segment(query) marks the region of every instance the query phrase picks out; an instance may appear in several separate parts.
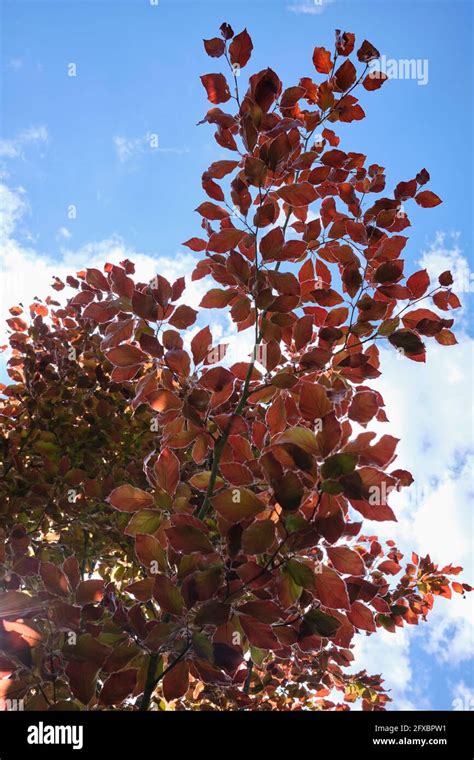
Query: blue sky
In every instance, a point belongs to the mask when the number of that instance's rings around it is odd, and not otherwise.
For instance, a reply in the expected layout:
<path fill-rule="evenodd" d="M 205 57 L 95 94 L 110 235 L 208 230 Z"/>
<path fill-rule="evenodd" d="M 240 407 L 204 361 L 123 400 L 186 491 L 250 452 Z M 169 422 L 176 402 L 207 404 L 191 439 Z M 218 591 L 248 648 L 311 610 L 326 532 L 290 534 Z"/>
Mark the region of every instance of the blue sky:
<path fill-rule="evenodd" d="M 157 7 L 146 0 L 28 2 L 4 0 L 2 10 L 1 106 L 3 119 L 0 149 L 4 210 L 4 251 L 1 263 L 7 274 L 2 314 L 14 299 L 16 285 L 45 296 L 43 285 L 52 274 L 78 269 L 131 250 L 147 268 L 159 262 L 177 274 L 190 273 L 192 258 L 180 243 L 199 232 L 199 218 L 192 210 L 204 200 L 199 177 L 212 161 L 230 156 L 214 142 L 209 125 L 195 126 L 209 107 L 198 75 L 220 70 L 221 61 L 205 56 L 201 39 L 213 37 L 225 19 L 238 31 L 246 26 L 255 43 L 249 72 L 272 66 L 287 86 L 315 73 L 311 60 L 315 44 L 332 48 L 335 28 L 355 32 L 358 40 L 370 39 L 387 58 L 428 61 L 428 82 L 422 86 L 414 79 L 392 79 L 378 91 L 360 96 L 368 118 L 337 129 L 343 150 L 365 152 L 371 161 L 386 167 L 389 188 L 425 167 L 431 172 L 431 188 L 445 200 L 437 209 L 408 208 L 412 224 L 406 258 L 441 271 L 446 262 L 468 274 L 472 247 L 472 6 L 471 2 L 326 0 L 321 7 L 308 0 L 159 0 Z M 471 556 L 468 476 L 466 470 L 472 451 L 472 431 L 467 413 L 472 377 L 472 331 L 466 306 L 462 313 L 460 344 L 451 350 L 453 372 L 445 373 L 446 354 L 435 351 L 426 368 L 401 365 L 388 357 L 384 390 L 389 416 L 404 438 L 404 466 L 414 467 L 423 483 L 434 484 L 434 495 L 410 505 L 400 504 L 399 540 L 408 547 L 423 548 L 425 532 L 440 552 L 439 562 Z M 449 608 L 442 602 L 433 624 L 399 637 L 397 645 L 383 637 L 378 645 L 366 638 L 359 648 L 365 667 L 377 663 L 394 685 L 395 707 L 450 709 L 456 694 L 474 707 L 472 643 L 469 603 L 458 600 Z M 158 135 L 159 150 L 151 150 L 145 142 L 147 132 Z M 69 204 L 77 207 L 77 219 L 67 218 Z M 449 526 L 443 523 L 445 503 L 449 503 Z M 68 64 L 75 63 L 78 75 L 68 77 Z M 228 325 L 216 324 L 216 330 L 227 331 Z"/>
<path fill-rule="evenodd" d="M 221 151 L 212 138 L 212 128 L 207 125 L 196 127 L 208 104 L 198 76 L 219 66 L 221 61 L 205 57 L 201 38 L 213 36 L 225 18 L 237 29 L 247 26 L 254 40 L 253 71 L 271 65 L 289 85 L 314 72 L 311 56 L 315 43 L 331 47 L 336 26 L 372 40 L 387 57 L 429 60 L 429 81 L 425 87 L 409 80 L 395 80 L 365 100 L 367 118 L 346 128 L 349 149 L 361 150 L 388 169 L 388 181 L 408 180 L 424 165 L 432 170 L 432 187 L 445 197 L 444 205 L 429 214 L 417 209 L 413 214 L 413 249 L 423 244 L 436 227 L 460 230 L 466 245 L 471 245 L 470 204 L 472 197 L 460 167 L 472 148 L 472 78 L 470 28 L 471 3 L 454 2 L 331 2 L 318 14 L 288 12 L 287 6 L 302 4 L 297 0 L 210 1 L 160 0 L 157 7 L 144 0 L 77 2 L 4 2 L 3 77 L 4 134 L 10 137 L 31 124 L 48 124 L 47 167 L 37 151 L 17 167 L 17 181 L 27 184 L 32 208 L 31 222 L 39 236 L 41 249 L 51 254 L 57 249 L 56 230 L 67 223 L 66 210 L 69 203 L 75 203 L 78 211 L 73 230 L 75 244 L 117 233 L 147 252 L 170 253 L 197 229 L 198 217 L 192 213 L 201 200 L 200 174 Z M 161 150 L 121 163 L 114 148 L 113 135 L 133 140 L 149 132 L 157 133 Z M 77 63 L 77 77 L 67 77 L 67 64 Z M 7 64 L 21 59 L 19 69 Z"/>

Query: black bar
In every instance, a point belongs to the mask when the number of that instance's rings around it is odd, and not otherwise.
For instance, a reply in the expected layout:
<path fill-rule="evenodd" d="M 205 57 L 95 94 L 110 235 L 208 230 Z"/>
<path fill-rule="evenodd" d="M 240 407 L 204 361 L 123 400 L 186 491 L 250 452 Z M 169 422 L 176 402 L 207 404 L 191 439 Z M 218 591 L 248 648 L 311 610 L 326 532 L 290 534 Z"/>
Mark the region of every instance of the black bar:
<path fill-rule="evenodd" d="M 346 757 L 355 759 L 369 757 L 449 758 L 461 760 L 474 758 L 472 735 L 473 715 L 469 712 L 444 711 L 434 712 L 315 712 L 303 711 L 290 713 L 280 712 L 158 712 L 144 713 L 120 711 L 96 712 L 21 712 L 0 712 L 0 760 L 20 760 L 24 757 L 99 758 L 106 760 L 138 760 L 137 755 L 157 758 L 186 751 L 198 755 L 223 757 L 245 752 L 250 760 L 263 752 L 268 757 L 271 752 L 282 754 L 293 747 L 293 755 L 304 753 L 305 759 Z M 45 742 L 51 737 L 60 741 L 63 736 L 80 745 L 82 727 L 82 747 L 76 749 L 70 744 L 50 744 Z M 30 744 L 27 738 L 44 740 L 42 744 Z M 54 727 L 62 727 L 57 734 Z"/>

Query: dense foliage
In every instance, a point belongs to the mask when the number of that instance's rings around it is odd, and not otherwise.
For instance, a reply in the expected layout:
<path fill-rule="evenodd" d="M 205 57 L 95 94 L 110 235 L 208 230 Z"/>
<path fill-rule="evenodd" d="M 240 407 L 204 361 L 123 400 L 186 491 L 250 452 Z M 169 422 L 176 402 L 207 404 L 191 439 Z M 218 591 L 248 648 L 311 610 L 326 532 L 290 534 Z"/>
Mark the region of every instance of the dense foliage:
<path fill-rule="evenodd" d="M 411 473 L 393 466 L 397 439 L 369 431 L 371 421 L 386 422 L 383 398 L 367 384 L 380 375 L 378 345 L 393 346 L 403 361 L 425 361 L 425 340 L 455 344 L 449 310 L 460 306 L 447 271 L 432 285 L 425 269 L 407 276 L 401 256 L 410 224 L 404 205 L 436 206 L 441 199 L 425 186 L 430 178 L 425 168 L 386 196 L 384 170 L 359 153 L 343 151 L 333 127 L 365 118 L 354 91 L 376 91 L 387 79 L 368 65 L 380 55 L 367 40 L 355 51 L 354 34 L 337 32 L 334 53 L 316 47 L 312 58 L 318 82 L 307 76 L 286 89 L 271 68 L 252 75 L 245 93 L 240 84 L 253 47 L 249 34 L 222 24 L 221 36 L 204 41 L 207 55 L 227 61 L 231 76 L 213 72 L 201 78 L 212 106 L 202 121 L 216 127 L 216 141 L 232 158 L 215 162 L 203 173 L 202 236 L 186 241 L 198 260 L 192 278 L 215 280 L 201 302 L 201 309 L 227 309 L 238 331 L 254 331 L 253 355 L 231 365 L 208 327 L 193 327 L 199 314 L 186 303 L 184 278 L 170 284 L 160 273 L 151 283 L 136 282 L 131 261 L 80 272 L 52 286 L 77 290 L 64 306 L 53 297 L 11 310 L 9 376 L 0 404 L 2 467 L 0 522 L 0 698 L 24 700 L 27 709 L 135 709 L 254 710 L 345 709 L 361 698 L 364 709 L 384 709 L 388 699 L 381 676 L 355 670 L 351 648 L 355 637 L 415 624 L 427 617 L 436 596 L 471 590 L 453 579 L 462 568 L 438 566 L 414 554 L 406 564 L 396 545 L 363 532 L 363 521 L 395 520 L 388 495 L 411 484 Z"/>

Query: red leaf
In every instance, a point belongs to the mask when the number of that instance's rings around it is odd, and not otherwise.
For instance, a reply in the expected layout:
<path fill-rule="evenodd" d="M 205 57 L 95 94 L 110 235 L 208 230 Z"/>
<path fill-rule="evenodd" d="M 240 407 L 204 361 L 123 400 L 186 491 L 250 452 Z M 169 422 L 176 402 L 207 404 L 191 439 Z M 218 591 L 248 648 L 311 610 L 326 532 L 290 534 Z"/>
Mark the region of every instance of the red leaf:
<path fill-rule="evenodd" d="M 130 668 L 111 674 L 106 680 L 102 688 L 99 699 L 100 704 L 105 706 L 118 705 L 122 703 L 126 698 L 132 694 L 135 687 L 138 670 L 135 668 Z"/>
<path fill-rule="evenodd" d="M 160 389 L 151 393 L 147 398 L 149 404 L 156 412 L 165 412 L 174 409 L 179 409 L 182 407 L 183 403 L 175 394 L 170 391 L 164 389 Z"/>
<path fill-rule="evenodd" d="M 452 273 L 448 270 L 445 271 L 439 275 L 438 280 L 441 286 L 448 286 L 453 284 L 453 280 Z"/>
<path fill-rule="evenodd" d="M 313 54 L 313 63 L 316 69 L 320 73 L 324 73 L 329 74 L 332 69 L 332 63 L 331 56 L 330 52 L 323 47 L 315 47 Z"/>
<path fill-rule="evenodd" d="M 200 307 L 205 308 L 224 308 L 235 295 L 232 291 L 228 291 L 215 288 L 207 292 L 201 301 Z"/>
<path fill-rule="evenodd" d="M 129 344 L 125 344 L 114 348 L 106 352 L 106 356 L 109 361 L 116 366 L 121 367 L 128 367 L 137 365 L 143 363 L 148 360 L 148 356 L 138 348 Z"/>
<path fill-rule="evenodd" d="M 347 617 L 356 628 L 372 632 L 376 632 L 376 627 L 372 611 L 360 601 L 355 601 L 347 613 Z"/>
<path fill-rule="evenodd" d="M 105 583 L 102 579 L 88 579 L 90 580 L 81 581 L 76 590 L 76 603 L 82 606 L 88 604 L 100 602 L 103 597 L 103 591 Z"/>
<path fill-rule="evenodd" d="M 332 410 L 332 404 L 328 397 L 324 386 L 318 383 L 302 382 L 300 385 L 300 391 L 299 406 L 301 413 L 304 418 L 312 421 L 317 419 L 321 419 Z"/>
<path fill-rule="evenodd" d="M 337 572 L 324 565 L 320 565 L 316 569 L 314 576 L 315 590 L 315 594 L 323 606 L 334 609 L 350 609 L 350 605 L 346 585 Z"/>
<path fill-rule="evenodd" d="M 356 80 L 357 75 L 356 70 L 352 62 L 348 58 L 337 70 L 335 73 L 335 77 L 338 88 L 343 92 L 347 90 L 353 85 Z"/>
<path fill-rule="evenodd" d="M 148 568 L 150 568 L 152 562 L 156 562 L 158 566 L 162 569 L 165 564 L 164 550 L 159 541 L 154 536 L 143 534 L 137 534 L 135 537 L 135 551 L 139 561 Z"/>
<path fill-rule="evenodd" d="M 154 468 L 155 473 L 159 486 L 170 496 L 174 496 L 179 482 L 180 472 L 180 463 L 178 457 L 169 449 L 166 448 L 161 451 Z M 150 507 L 150 504 L 145 505 Z"/>
<path fill-rule="evenodd" d="M 94 269 L 86 269 L 86 282 L 93 287 L 104 291 L 109 292 L 110 290 L 110 285 L 108 281 L 104 275 L 100 270 Z"/>
<path fill-rule="evenodd" d="M 120 511 L 125 512 L 136 512 L 151 506 L 154 504 L 152 495 L 139 488 L 134 487 L 130 485 L 122 485 L 112 491 L 107 499 L 111 506 Z"/>
<path fill-rule="evenodd" d="M 400 572 L 401 566 L 396 562 L 392 560 L 385 560 L 376 567 L 381 572 L 390 574 L 395 575 Z"/>
<path fill-rule="evenodd" d="M 196 320 L 198 311 L 186 305 L 179 305 L 169 319 L 169 324 L 170 324 L 179 329 L 185 329 L 191 326 Z"/>
<path fill-rule="evenodd" d="M 366 40 L 364 40 L 361 46 L 357 52 L 357 56 L 358 60 L 362 62 L 367 63 L 380 57 L 380 53 L 371 43 Z"/>
<path fill-rule="evenodd" d="M 200 364 L 208 354 L 212 347 L 212 335 L 209 327 L 207 326 L 195 335 L 191 341 L 191 349 L 195 365 Z"/>
<path fill-rule="evenodd" d="M 270 625 L 262 623 L 247 615 L 240 615 L 239 619 L 243 629 L 251 645 L 263 649 L 273 650 L 281 648 L 281 645 L 275 635 Z"/>
<path fill-rule="evenodd" d="M 101 323 L 105 323 L 111 320 L 119 311 L 118 307 L 109 302 L 98 303 L 94 302 L 88 305 L 82 313 L 82 317 L 85 319 L 91 319 L 96 322 Z"/>
<path fill-rule="evenodd" d="M 356 393 L 353 398 L 348 413 L 349 418 L 365 425 L 378 413 L 379 405 L 376 394 L 373 391 L 367 390 Z"/>
<path fill-rule="evenodd" d="M 251 484 L 254 480 L 254 476 L 249 468 L 242 464 L 235 462 L 221 462 L 220 469 L 223 477 L 232 484 L 238 486 Z"/>
<path fill-rule="evenodd" d="M 415 273 L 408 278 L 406 284 L 411 293 L 412 297 L 415 299 L 419 298 L 425 293 L 428 288 L 430 283 L 430 279 L 428 273 L 426 269 L 420 271 Z"/>
<path fill-rule="evenodd" d="M 254 516 L 265 509 L 265 504 L 252 492 L 245 488 L 225 489 L 212 498 L 212 503 L 215 510 L 226 520 L 231 523 L 236 523 Z"/>
<path fill-rule="evenodd" d="M 225 102 L 229 100 L 231 96 L 227 82 L 223 74 L 217 73 L 202 75 L 200 78 L 207 92 L 208 100 L 211 102 L 216 104 Z"/>
<path fill-rule="evenodd" d="M 235 36 L 229 47 L 229 52 L 231 64 L 235 65 L 236 64 L 240 67 L 244 67 L 250 58 L 253 47 L 252 40 L 245 28 L 244 31 Z"/>
<path fill-rule="evenodd" d="M 224 253 L 236 247 L 241 240 L 248 234 L 244 231 L 231 227 L 212 234 L 209 241 L 207 248 L 208 251 L 212 251 L 218 253 Z"/>
<path fill-rule="evenodd" d="M 313 319 L 311 315 L 306 315 L 298 319 L 293 328 L 293 336 L 295 343 L 295 348 L 299 351 L 311 341 L 313 332 Z"/>
<path fill-rule="evenodd" d="M 47 591 L 57 596 L 67 596 L 69 589 L 67 577 L 60 569 L 53 564 L 48 562 L 42 562 L 40 566 L 40 574 Z"/>
<path fill-rule="evenodd" d="M 212 220 L 221 220 L 226 218 L 229 216 L 229 212 L 225 209 L 221 207 L 216 204 L 209 202 L 204 202 L 195 210 L 207 219 Z"/>
<path fill-rule="evenodd" d="M 453 345 L 457 344 L 457 340 L 454 334 L 448 329 L 444 329 L 435 335 L 435 340 L 442 345 Z"/>
<path fill-rule="evenodd" d="M 69 683 L 72 694 L 81 702 L 86 705 L 91 701 L 95 694 L 96 688 L 96 684 L 99 671 L 99 666 L 95 663 L 86 661 L 71 661 L 67 663 L 65 670 Z"/>
<path fill-rule="evenodd" d="M 183 245 L 187 246 L 192 250 L 198 252 L 206 249 L 207 244 L 204 240 L 194 237 L 183 243 Z"/>
<path fill-rule="evenodd" d="M 354 48 L 355 38 L 354 34 L 350 32 L 341 32 L 341 30 L 336 30 L 336 50 L 338 55 L 347 56 L 351 54 Z"/>
<path fill-rule="evenodd" d="M 225 40 L 229 40 L 230 39 L 234 36 L 234 32 L 232 28 L 229 24 L 224 22 L 220 27 L 220 29 L 222 36 Z"/>
<path fill-rule="evenodd" d="M 239 162 L 230 160 L 218 160 L 220 161 L 213 162 L 206 172 L 206 176 L 214 178 L 221 179 L 225 176 L 230 173 L 238 166 Z"/>
<path fill-rule="evenodd" d="M 185 695 L 189 687 L 189 669 L 187 661 L 181 660 L 175 664 L 163 678 L 163 694 L 166 701 L 171 701 L 179 698 Z M 171 666 L 172 659 L 170 659 L 170 664 Z"/>
<path fill-rule="evenodd" d="M 153 595 L 154 581 L 153 577 L 147 577 L 147 578 L 137 581 L 125 587 L 123 590 L 132 595 L 138 600 L 142 602 L 146 602 L 150 600 Z"/>
<path fill-rule="evenodd" d="M 337 547 L 328 547 L 327 550 L 328 555 L 332 563 L 337 570 L 342 573 L 358 576 L 364 576 L 366 571 L 365 565 L 362 559 L 358 553 L 344 546 Z"/>
<path fill-rule="evenodd" d="M 442 200 L 436 194 L 428 190 L 426 190 L 419 193 L 415 196 L 415 200 L 417 204 L 424 208 L 429 208 L 434 207 L 442 203 Z"/>
<path fill-rule="evenodd" d="M 170 543 L 174 550 L 187 554 L 187 555 L 195 552 L 202 553 L 209 553 L 213 552 L 213 547 L 209 540 L 203 531 L 196 527 L 191 525 L 179 525 L 165 530 L 166 535 Z"/>
<path fill-rule="evenodd" d="M 389 77 L 383 72 L 378 70 L 374 70 L 367 75 L 363 81 L 363 85 L 366 90 L 370 91 L 374 91 L 380 88 L 383 84 Z"/>
<path fill-rule="evenodd" d="M 219 38 L 212 38 L 207 40 L 205 38 L 203 41 L 206 53 L 211 57 L 219 57 L 223 55 L 225 51 L 225 44 L 223 40 Z"/>
<path fill-rule="evenodd" d="M 317 193 L 314 187 L 308 182 L 301 182 L 303 183 L 291 184 L 277 190 L 277 194 L 286 201 L 289 205 L 298 207 L 299 206 L 305 206 L 314 201 L 317 197 Z"/>

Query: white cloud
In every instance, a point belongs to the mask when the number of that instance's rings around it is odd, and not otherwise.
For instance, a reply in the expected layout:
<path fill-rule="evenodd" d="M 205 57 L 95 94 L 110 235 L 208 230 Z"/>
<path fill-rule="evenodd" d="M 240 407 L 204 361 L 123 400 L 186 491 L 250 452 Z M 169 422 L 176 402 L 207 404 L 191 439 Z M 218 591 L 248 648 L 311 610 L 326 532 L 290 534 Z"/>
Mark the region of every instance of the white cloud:
<path fill-rule="evenodd" d="M 12 190 L 4 184 L 0 184 L 0 241 L 7 239 L 13 232 L 19 220 L 26 211 L 27 205 L 25 198 L 25 191 L 22 187 Z"/>
<path fill-rule="evenodd" d="M 452 706 L 454 710 L 470 711 L 474 710 L 474 689 L 469 688 L 462 680 L 456 684 L 452 690 L 453 699 Z"/>
<path fill-rule="evenodd" d="M 58 229 L 56 236 L 56 240 L 62 240 L 69 239 L 73 236 L 69 229 L 63 226 Z"/>
<path fill-rule="evenodd" d="M 463 328 L 467 325 L 468 296 L 464 293 L 465 305 L 459 321 L 453 325 L 459 342 L 454 346 L 444 347 L 428 339 L 426 364 L 411 362 L 393 351 L 385 348 L 380 351 L 382 375 L 376 385 L 384 397 L 389 424 L 371 426 L 379 432 L 388 432 L 400 439 L 397 450 L 399 456 L 393 466 L 410 470 L 416 480 L 412 487 L 392 495 L 390 500 L 397 517 L 398 523 L 369 523 L 363 527 L 384 539 L 393 538 L 408 559 L 413 549 L 420 555 L 430 554 L 432 561 L 442 566 L 450 563 L 465 567 L 460 578 L 472 583 L 473 577 L 472 465 L 474 454 L 472 404 L 472 361 L 474 341 Z M 409 676 L 404 690 L 400 691 L 398 667 L 404 672 L 411 671 L 410 646 L 415 637 L 430 657 L 434 656 L 439 663 L 456 665 L 472 659 L 474 650 L 473 600 L 468 594 L 466 600 L 454 592 L 452 600 L 437 597 L 426 624 L 407 627 L 393 635 L 394 639 L 402 635 L 406 646 L 394 659 L 384 645 L 384 633 L 363 640 L 357 665 L 374 672 L 373 664 L 381 657 L 382 670 L 388 686 L 395 684 L 396 710 L 408 699 L 419 709 L 425 697 L 420 692 L 414 700 L 413 690 L 418 686 Z M 420 264 L 435 276 L 450 268 L 456 281 L 467 266 L 456 235 L 450 245 L 446 236 L 438 235 L 433 245 L 422 256 Z"/>
<path fill-rule="evenodd" d="M 146 139 L 145 137 L 135 138 L 126 138 L 122 136 L 113 136 L 113 142 L 120 162 L 124 163 L 134 156 L 143 152 L 144 146 Z"/>
<path fill-rule="evenodd" d="M 40 253 L 32 247 L 24 247 L 13 236 L 28 206 L 23 188 L 12 190 L 3 184 L 0 188 L 0 203 L 2 210 L 0 230 L 0 259 L 1 281 L 0 289 L 2 310 L 0 314 L 0 343 L 5 343 L 6 327 L 3 321 L 9 307 L 21 303 L 27 308 L 36 296 L 42 299 L 49 294 L 54 294 L 56 299 L 61 299 L 67 290 L 56 293 L 50 287 L 55 275 L 63 280 L 69 275 L 88 267 L 103 268 L 105 262 L 118 263 L 127 257 L 136 264 L 136 280 L 149 281 L 157 274 L 161 274 L 172 283 L 179 277 L 186 276 L 186 288 L 180 301 L 196 309 L 209 285 L 203 280 L 191 282 L 191 274 L 198 259 L 197 254 L 180 252 L 172 257 L 145 254 L 130 248 L 117 234 L 103 240 L 89 243 L 76 249 L 63 247 L 57 257 Z M 67 239 L 63 231 L 62 238 Z"/>
<path fill-rule="evenodd" d="M 334 0 L 301 0 L 303 1 L 287 6 L 287 10 L 296 14 L 315 15 L 320 15 L 324 10 L 324 6 L 331 4 Z"/>
<path fill-rule="evenodd" d="M 370 675 L 382 675 L 384 681 L 383 685 L 393 701 L 393 708 L 410 710 L 417 709 L 408 695 L 412 684 L 412 671 L 410 661 L 410 644 L 407 630 L 401 629 L 394 634 L 380 628 L 375 635 L 367 636 L 363 634 L 356 637 L 353 652 L 355 658 L 351 670 L 355 673 L 365 668 Z"/>
<path fill-rule="evenodd" d="M 26 145 L 40 143 L 47 143 L 49 139 L 48 131 L 44 124 L 40 126 L 33 126 L 20 132 L 12 139 L 0 139 L 0 158 L 8 159 L 17 158 L 23 155 L 22 150 Z"/>
<path fill-rule="evenodd" d="M 461 307 L 456 313 L 456 326 L 467 329 L 469 324 L 468 319 L 468 295 L 474 293 L 474 275 L 466 258 L 462 253 L 459 242 L 459 233 L 446 234 L 441 232 L 437 232 L 434 240 L 426 251 L 424 251 L 419 263 L 422 267 L 427 269 L 432 281 L 436 282 L 439 275 L 448 269 L 451 271 L 454 280 L 452 288 L 459 297 L 461 302 Z"/>
<path fill-rule="evenodd" d="M 159 143 L 158 136 L 154 133 L 147 132 L 145 135 L 133 138 L 128 138 L 117 135 L 113 137 L 113 141 L 118 158 L 121 163 L 125 163 L 144 154 L 145 150 L 149 150 L 150 152 L 183 154 L 189 152 L 188 148 L 159 147 Z"/>

